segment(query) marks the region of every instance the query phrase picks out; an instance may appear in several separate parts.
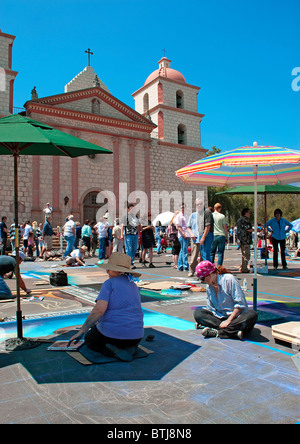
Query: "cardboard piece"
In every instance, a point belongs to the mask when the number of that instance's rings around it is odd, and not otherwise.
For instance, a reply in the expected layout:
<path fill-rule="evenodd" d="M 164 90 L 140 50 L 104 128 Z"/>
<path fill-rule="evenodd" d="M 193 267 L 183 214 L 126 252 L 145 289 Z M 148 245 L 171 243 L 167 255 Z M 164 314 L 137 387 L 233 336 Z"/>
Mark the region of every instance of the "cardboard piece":
<path fill-rule="evenodd" d="M 101 353 L 93 351 L 84 345 L 77 353 L 71 352 L 67 352 L 68 356 L 69 355 L 77 361 L 84 365 L 101 364 L 116 362 L 121 362 L 120 360 L 112 356 L 106 356 Z M 149 354 L 153 353 L 153 351 L 139 345 L 137 351 L 133 356 L 133 360 L 148 357 Z"/>
<path fill-rule="evenodd" d="M 188 281 L 183 283 L 182 282 L 167 280 L 169 281 L 151 282 L 144 282 L 142 281 L 137 283 L 137 286 L 145 289 L 158 291 L 172 289 L 188 290 L 195 291 L 206 291 L 206 286 L 204 287 L 200 287 L 200 285 L 192 284 Z M 196 285 L 195 287 L 191 285 Z"/>
<path fill-rule="evenodd" d="M 145 288 L 145 289 L 161 291 L 161 290 L 170 289 L 170 288 L 175 286 L 176 288 L 178 285 L 178 281 L 172 281 L 168 280 L 168 281 L 155 282 L 149 283 L 137 283 L 137 285 L 141 288 Z"/>
<path fill-rule="evenodd" d="M 299 347 L 300 347 L 300 322 L 294 321 L 284 323 L 275 325 L 272 326 L 272 334 L 274 338 L 282 341 L 287 342 L 292 344 L 292 346 Z"/>

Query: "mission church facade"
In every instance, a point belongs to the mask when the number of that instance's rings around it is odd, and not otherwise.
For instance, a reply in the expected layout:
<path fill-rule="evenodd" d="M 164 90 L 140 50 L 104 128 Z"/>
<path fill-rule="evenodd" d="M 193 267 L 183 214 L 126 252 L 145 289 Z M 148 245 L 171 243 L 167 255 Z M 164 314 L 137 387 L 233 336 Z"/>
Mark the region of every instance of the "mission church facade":
<path fill-rule="evenodd" d="M 171 61 L 164 56 L 159 62 L 159 68 L 151 73 L 142 86 L 132 94 L 135 101 L 135 110 L 113 96 L 89 64 L 65 86 L 63 93 L 39 98 L 34 88 L 31 99 L 24 104 L 25 115 L 112 151 L 112 154 L 100 154 L 75 158 L 40 156 L 19 156 L 19 221 L 32 220 L 43 221 L 44 216 L 42 210 L 47 201 L 53 206 L 53 226 L 63 223 L 67 214 L 73 213 L 76 220 L 83 222 L 86 218 L 96 221 L 96 214 L 101 204 L 97 199 L 99 192 L 108 191 L 115 197 L 116 212 L 119 216 L 128 197 L 134 202 L 139 190 L 147 194 L 149 210 L 157 207 L 157 213 L 162 209 L 161 194 L 164 190 L 167 196 L 177 190 L 184 198 L 184 192 L 198 192 L 206 189 L 184 185 L 175 175 L 176 170 L 205 156 L 206 151 L 201 145 L 201 133 L 200 128 L 203 114 L 198 113 L 197 99 L 200 88 L 189 84 L 181 73 L 171 68 Z M 0 88 L 0 116 L 13 114 L 13 86 L 18 73 L 12 69 L 12 50 L 15 37 L 0 31 L 0 69 L 5 81 Z M 11 156 L 2 156 L 0 170 L 1 214 L 8 217 L 8 223 L 13 219 L 13 162 Z"/>

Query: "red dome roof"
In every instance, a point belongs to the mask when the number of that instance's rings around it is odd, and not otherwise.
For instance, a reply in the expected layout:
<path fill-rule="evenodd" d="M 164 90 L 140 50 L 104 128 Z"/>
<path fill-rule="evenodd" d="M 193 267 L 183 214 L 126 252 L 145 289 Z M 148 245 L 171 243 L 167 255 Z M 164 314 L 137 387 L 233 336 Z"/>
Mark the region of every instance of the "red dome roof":
<path fill-rule="evenodd" d="M 179 82 L 186 84 L 186 81 L 183 75 L 178 71 L 171 68 L 165 68 L 165 67 L 156 70 L 149 75 L 144 84 L 145 85 L 149 83 L 153 80 L 160 76 L 163 77 Z"/>

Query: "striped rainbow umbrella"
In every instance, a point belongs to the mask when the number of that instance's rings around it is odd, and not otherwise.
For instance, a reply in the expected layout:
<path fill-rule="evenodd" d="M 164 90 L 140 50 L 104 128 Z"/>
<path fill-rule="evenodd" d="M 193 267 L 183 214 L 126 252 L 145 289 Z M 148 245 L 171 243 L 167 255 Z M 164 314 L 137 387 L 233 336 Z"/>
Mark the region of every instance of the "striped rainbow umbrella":
<path fill-rule="evenodd" d="M 297 219 L 292 222 L 293 227 L 292 230 L 298 233 L 300 233 L 300 218 Z"/>
<path fill-rule="evenodd" d="M 230 151 L 213 155 L 193 163 L 176 171 L 176 175 L 185 183 L 193 185 L 201 185 L 222 187 L 226 185 L 229 186 L 254 185 L 254 261 L 255 272 L 253 282 L 253 308 L 257 310 L 257 185 L 274 185 L 278 183 L 285 184 L 292 183 L 300 181 L 300 151 L 292 150 L 285 148 L 270 146 L 258 146 L 256 142 L 252 146 L 246 146 Z"/>
<path fill-rule="evenodd" d="M 234 150 L 213 155 L 195 162 L 176 171 L 176 175 L 184 182 L 189 184 L 215 186 L 221 187 L 226 185 L 231 186 L 249 185 L 254 184 L 253 166 L 257 164 L 257 185 L 274 185 L 278 183 L 287 184 L 300 181 L 300 152 L 285 148 L 269 146 L 249 146 L 241 147 Z"/>

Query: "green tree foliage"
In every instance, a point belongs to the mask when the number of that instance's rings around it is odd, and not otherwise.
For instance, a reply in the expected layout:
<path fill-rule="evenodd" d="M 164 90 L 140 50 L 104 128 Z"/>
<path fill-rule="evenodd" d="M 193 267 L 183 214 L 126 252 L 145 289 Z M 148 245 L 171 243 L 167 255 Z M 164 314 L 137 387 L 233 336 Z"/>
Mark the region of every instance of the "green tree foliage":
<path fill-rule="evenodd" d="M 217 154 L 221 152 L 221 149 L 220 149 L 215 146 L 213 146 L 211 150 L 207 152 L 206 156 L 204 157 L 207 157 L 212 155 Z"/>
<path fill-rule="evenodd" d="M 247 207 L 251 209 L 252 217 L 252 222 L 254 215 L 254 196 L 247 194 L 227 194 L 217 195 L 217 193 L 228 190 L 228 187 L 208 187 L 208 198 L 209 206 L 213 207 L 215 203 L 219 202 L 222 206 L 222 211 L 226 216 L 229 225 L 236 225 L 236 221 L 240 217 L 242 209 Z M 267 194 L 267 210 L 266 214 L 268 220 L 274 217 L 274 210 L 279 207 L 283 213 L 283 217 L 290 221 L 300 218 L 300 195 L 292 194 Z M 265 220 L 265 208 L 264 195 L 258 194 L 258 206 L 257 219 L 258 223 L 264 224 Z"/>
<path fill-rule="evenodd" d="M 236 225 L 236 220 L 240 217 L 242 209 L 248 207 L 253 211 L 253 198 L 248 195 L 233 195 L 227 194 L 217 195 L 217 193 L 228 190 L 230 187 L 208 187 L 208 200 L 209 206 L 214 207 L 215 203 L 220 203 L 222 206 L 222 213 L 226 215 L 227 221 L 230 226 Z"/>

